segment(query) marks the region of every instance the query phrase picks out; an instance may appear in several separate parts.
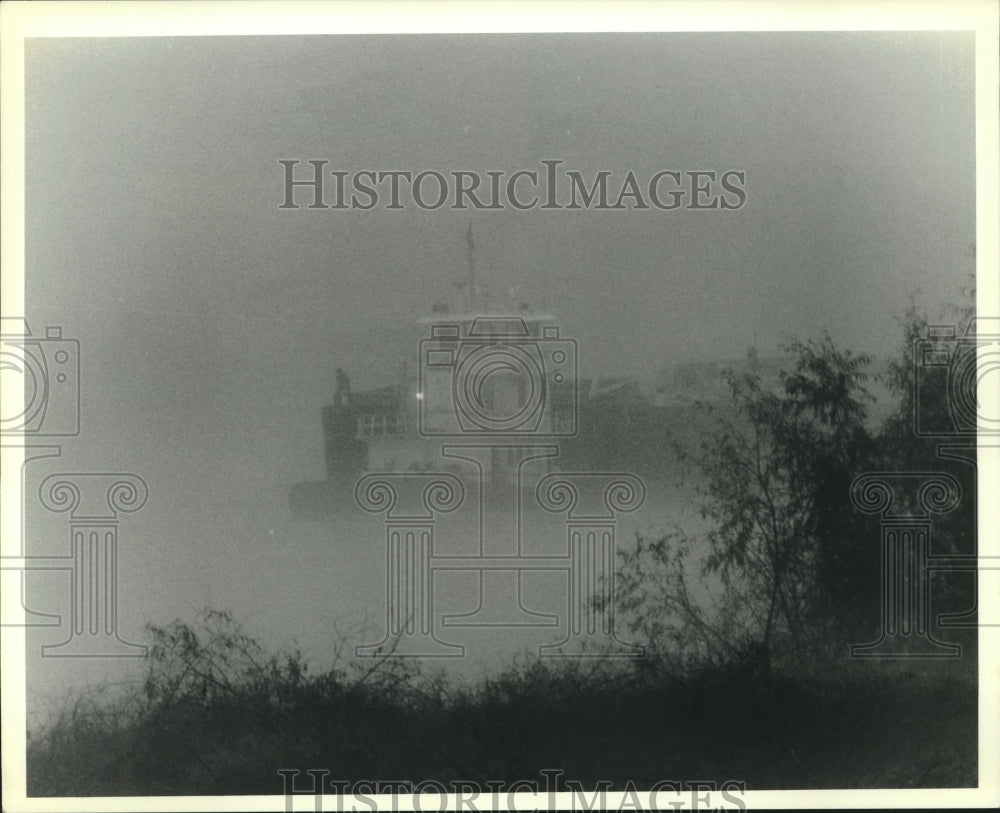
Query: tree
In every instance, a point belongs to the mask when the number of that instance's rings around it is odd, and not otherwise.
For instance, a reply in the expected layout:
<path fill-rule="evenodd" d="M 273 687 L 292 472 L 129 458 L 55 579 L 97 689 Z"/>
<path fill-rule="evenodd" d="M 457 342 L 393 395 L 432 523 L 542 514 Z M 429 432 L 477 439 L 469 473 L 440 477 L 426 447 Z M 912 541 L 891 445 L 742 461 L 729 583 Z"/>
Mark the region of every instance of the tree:
<path fill-rule="evenodd" d="M 957 509 L 934 519 L 932 553 L 937 555 L 972 554 L 976 553 L 976 497 L 977 479 L 974 437 L 950 432 L 954 427 L 955 393 L 949 380 L 950 369 L 946 366 L 926 366 L 919 350 L 929 334 L 930 320 L 912 301 L 901 320 L 903 339 L 900 351 L 889 362 L 884 380 L 896 402 L 896 407 L 883 423 L 877 436 L 878 469 L 889 471 L 914 472 L 947 472 L 958 480 L 962 497 Z M 962 574 L 947 576 L 938 572 L 934 582 L 935 607 L 938 612 L 962 612 L 975 606 L 975 581 L 971 570 Z M 962 339 L 974 314 L 974 276 L 970 285 L 963 289 L 963 301 L 936 322 L 954 325 L 955 340 L 946 339 L 938 343 L 956 359 Z M 967 455 L 944 456 L 938 452 L 942 442 L 957 447 L 967 443 Z M 970 636 L 967 644 L 975 645 L 975 636 Z"/>
<path fill-rule="evenodd" d="M 843 551 L 844 536 L 855 521 L 847 498 L 852 478 L 870 464 L 875 443 L 866 422 L 870 357 L 839 350 L 826 334 L 820 340 L 788 344 L 791 367 L 769 385 L 757 370 L 727 375 L 731 402 L 725 409 L 706 407 L 707 422 L 694 449 L 678 444 L 678 453 L 694 472 L 701 496 L 700 514 L 709 526 L 703 537 L 708 549 L 701 576 L 717 580 L 722 597 L 710 611 L 691 597 L 687 556 L 693 539 L 680 530 L 653 543 L 641 539 L 636 551 L 625 553 L 619 574 L 619 608 L 632 618 L 633 631 L 656 635 L 669 631 L 676 644 L 683 633 L 701 641 L 701 653 L 710 661 L 751 661 L 765 670 L 779 648 L 786 654 L 817 643 L 816 632 L 834 608 L 843 609 L 843 584 L 860 565 Z M 646 574 L 658 573 L 665 591 L 651 590 Z M 877 576 L 877 558 L 871 570 Z"/>

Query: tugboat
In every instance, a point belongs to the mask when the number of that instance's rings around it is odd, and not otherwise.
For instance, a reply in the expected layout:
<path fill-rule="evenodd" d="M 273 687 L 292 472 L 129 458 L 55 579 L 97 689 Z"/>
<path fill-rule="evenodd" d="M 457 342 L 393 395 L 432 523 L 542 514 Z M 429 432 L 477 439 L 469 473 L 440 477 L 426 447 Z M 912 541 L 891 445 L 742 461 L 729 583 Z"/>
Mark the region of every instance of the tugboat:
<path fill-rule="evenodd" d="M 631 471 L 651 481 L 665 481 L 677 474 L 672 442 L 697 431 L 699 401 L 726 404 L 726 369 L 759 369 L 763 363 L 752 346 L 745 360 L 728 364 L 684 362 L 665 367 L 649 381 L 624 376 L 580 378 L 576 341 L 561 335 L 556 317 L 533 309 L 512 290 L 501 300 L 476 286 L 471 229 L 468 234 L 468 277 L 459 283 L 452 303 L 438 302 L 418 324 L 422 336 L 411 361 L 401 363 L 395 382 L 373 390 L 354 392 L 348 373 L 337 367 L 333 400 L 321 409 L 326 479 L 293 485 L 290 496 L 291 510 L 303 516 L 355 509 L 355 486 L 364 475 L 377 472 L 450 472 L 467 479 L 471 462 L 443 452 L 446 446 L 465 443 L 481 447 L 473 466 L 482 487 L 495 485 L 503 489 L 517 478 L 524 448 L 548 443 L 558 451 L 531 466 L 533 471 Z M 767 374 L 776 381 L 776 368 Z"/>
<path fill-rule="evenodd" d="M 576 342 L 560 337 L 555 317 L 534 311 L 526 302 L 516 300 L 513 288 L 501 302 L 477 285 L 471 224 L 467 233 L 468 277 L 457 285 L 456 302 L 434 304 L 430 315 L 418 320 L 422 335 L 416 369 L 404 361 L 395 383 L 365 392 L 353 392 L 348 374 L 338 367 L 333 400 L 321 409 L 326 480 L 295 484 L 289 500 L 295 513 L 318 514 L 339 511 L 353 502 L 356 482 L 368 472 L 450 471 L 468 477 L 468 465 L 441 455 L 445 442 L 470 440 L 486 442 L 475 466 L 483 485 L 505 486 L 516 479 L 521 461 L 518 451 L 541 441 L 572 437 L 578 431 Z"/>
<path fill-rule="evenodd" d="M 348 374 L 338 367 L 333 400 L 321 409 L 326 480 L 295 484 L 290 495 L 291 508 L 298 513 L 324 513 L 341 509 L 352 501 L 356 482 L 368 472 L 464 471 L 460 463 L 441 457 L 445 442 L 463 440 L 489 441 L 490 452 L 479 462 L 487 483 L 504 484 L 517 476 L 518 448 L 576 435 L 578 419 L 576 343 L 562 338 L 552 316 L 535 312 L 522 302 L 515 308 L 496 308 L 481 300 L 479 307 L 454 311 L 444 304 L 435 305 L 432 315 L 419 321 L 426 337 L 420 341 L 418 369 L 403 362 L 396 383 L 365 392 L 353 392 Z"/>

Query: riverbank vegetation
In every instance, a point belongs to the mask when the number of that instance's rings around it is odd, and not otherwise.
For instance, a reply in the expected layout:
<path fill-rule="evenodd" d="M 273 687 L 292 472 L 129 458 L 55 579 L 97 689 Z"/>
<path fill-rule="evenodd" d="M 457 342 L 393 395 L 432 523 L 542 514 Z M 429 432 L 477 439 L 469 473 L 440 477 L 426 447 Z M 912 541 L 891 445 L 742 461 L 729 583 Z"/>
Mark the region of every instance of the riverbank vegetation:
<path fill-rule="evenodd" d="M 316 674 L 299 652 L 265 653 L 227 612 L 207 611 L 197 619 L 149 627 L 151 654 L 144 683 L 122 693 L 81 694 L 47 725 L 28 734 L 28 786 L 30 795 L 273 794 L 284 791 L 280 770 L 328 770 L 330 778 L 350 782 L 374 777 L 419 783 L 423 780 L 514 783 L 554 769 L 588 787 L 605 780 L 616 787 L 698 779 L 744 782 L 747 789 L 974 786 L 977 779 L 977 681 L 975 628 L 948 630 L 946 639 L 963 647 L 961 659 L 908 660 L 905 639 L 890 659 L 850 658 L 850 645 L 876 641 L 883 625 L 879 519 L 851 506 L 852 482 L 863 472 L 946 472 L 961 489 L 960 506 L 934 520 L 933 552 L 953 556 L 975 552 L 975 466 L 937 456 L 936 441 L 913 431 L 918 399 L 924 425 L 951 425 L 954 395 L 947 381 L 915 366 L 913 350 L 928 321 L 911 310 L 904 323 L 904 343 L 881 381 L 894 398 L 886 420 L 870 418 L 872 358 L 840 349 L 827 337 L 787 345 L 787 365 L 770 381 L 752 367 L 729 375 L 730 406 L 705 406 L 696 438 L 678 438 L 674 450 L 700 493 L 704 533 L 682 528 L 622 546 L 615 584 L 618 627 L 647 646 L 647 658 L 634 661 L 595 659 L 546 662 L 528 658 L 479 683 L 460 682 L 405 659 L 343 660 Z M 974 584 L 968 572 L 934 577 L 934 613 L 961 612 L 975 606 Z"/>

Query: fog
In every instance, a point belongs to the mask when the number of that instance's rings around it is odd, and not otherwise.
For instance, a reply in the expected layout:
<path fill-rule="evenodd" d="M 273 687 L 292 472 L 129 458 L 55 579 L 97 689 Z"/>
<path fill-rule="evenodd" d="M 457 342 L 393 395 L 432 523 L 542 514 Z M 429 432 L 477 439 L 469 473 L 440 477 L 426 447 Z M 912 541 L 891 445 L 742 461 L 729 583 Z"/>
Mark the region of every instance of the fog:
<path fill-rule="evenodd" d="M 348 370 L 357 390 L 391 383 L 401 360 L 415 362 L 420 320 L 468 275 L 468 228 L 479 286 L 516 295 L 556 318 L 563 336 L 577 340 L 581 375 L 651 375 L 681 361 L 738 358 L 752 345 L 772 356 L 784 339 L 828 330 L 838 343 L 885 357 L 899 345 L 898 317 L 914 294 L 932 313 L 960 296 L 973 271 L 974 214 L 973 39 L 970 33 L 859 33 L 402 36 L 32 40 L 26 44 L 27 316 L 36 334 L 53 324 L 81 343 L 81 434 L 64 442 L 61 457 L 32 464 L 28 494 L 55 471 L 128 471 L 149 483 L 149 504 L 120 523 L 119 610 L 122 637 L 138 642 L 145 624 L 192 618 L 205 606 L 226 609 L 273 647 L 296 641 L 320 663 L 343 633 L 370 643 L 383 616 L 384 541 L 377 517 L 304 521 L 287 509 L 291 484 L 324 477 L 320 408 L 332 398 L 336 367 Z M 745 172 L 746 205 L 734 210 L 617 211 L 339 210 L 284 208 L 283 161 L 323 160 L 337 170 L 539 171 L 544 159 L 584 173 Z M 38 658 L 38 645 L 64 639 L 65 631 L 41 630 L 29 635 L 29 679 L 35 704 L 89 680 L 122 673 L 124 664 Z M 28 553 L 59 555 L 68 545 L 65 517 L 45 514 L 28 501 Z M 676 521 L 687 504 L 665 489 L 619 528 L 619 539 Z M 63 575 L 32 575 L 32 608 L 56 613 L 68 600 Z M 495 639 L 478 647 L 483 660 L 535 641 Z"/>

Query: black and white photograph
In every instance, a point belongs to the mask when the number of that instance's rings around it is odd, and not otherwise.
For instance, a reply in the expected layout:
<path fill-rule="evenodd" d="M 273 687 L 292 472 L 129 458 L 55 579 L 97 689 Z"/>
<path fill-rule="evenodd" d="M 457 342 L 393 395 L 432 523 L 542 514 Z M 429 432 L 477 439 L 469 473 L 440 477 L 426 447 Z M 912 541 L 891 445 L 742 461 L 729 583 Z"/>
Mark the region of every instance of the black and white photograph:
<path fill-rule="evenodd" d="M 1000 537 L 995 506 L 1000 469 L 1000 299 L 997 149 L 998 4 L 964 3 L 323 3 L 8 3 L 2 10 L 3 810 L 745 810 L 757 807 L 990 807 L 1000 804 Z"/>

